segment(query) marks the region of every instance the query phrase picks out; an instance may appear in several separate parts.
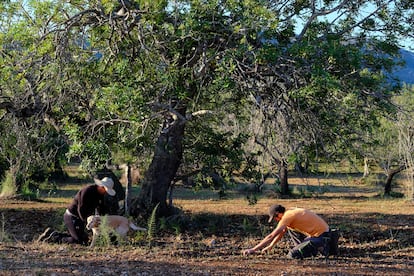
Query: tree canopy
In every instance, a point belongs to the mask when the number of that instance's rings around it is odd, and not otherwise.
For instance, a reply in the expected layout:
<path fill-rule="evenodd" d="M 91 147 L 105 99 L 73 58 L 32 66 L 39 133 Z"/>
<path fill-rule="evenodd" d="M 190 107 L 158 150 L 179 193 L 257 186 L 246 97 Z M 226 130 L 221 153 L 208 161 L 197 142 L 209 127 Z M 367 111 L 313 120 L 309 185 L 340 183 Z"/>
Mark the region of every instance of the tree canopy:
<path fill-rule="evenodd" d="M 391 111 L 389 98 L 395 90 L 395 82 L 389 82 L 389 73 L 398 62 L 398 50 L 403 39 L 412 38 L 413 2 L 406 0 L 355 1 L 317 1 L 203 0 L 181 1 L 81 1 L 10 1 L 1 4 L 1 94 L 1 122 L 18 126 L 15 119 L 37 129 L 39 124 L 67 141 L 70 156 L 79 156 L 91 170 L 101 167 L 117 152 L 126 152 L 131 157 L 150 156 L 141 191 L 134 204 L 133 215 L 159 204 L 163 213 L 168 211 L 166 196 L 182 162 L 194 153 L 208 139 L 223 139 L 217 147 L 216 163 L 238 164 L 227 170 L 240 169 L 242 162 L 223 149 L 234 149 L 247 160 L 248 153 L 239 150 L 250 138 L 272 155 L 272 161 L 284 169 L 291 160 L 317 156 L 317 152 L 325 152 L 333 156 L 351 148 L 354 141 L 359 142 L 361 132 L 377 125 L 377 114 Z M 195 167 L 215 167 L 205 159 Z M 254 128 L 247 128 L 252 117 L 258 123 Z M 287 178 L 283 178 L 283 192 L 287 192 Z M 237 123 L 243 126 L 234 131 Z M 11 154 L 2 150 L 4 156 Z"/>

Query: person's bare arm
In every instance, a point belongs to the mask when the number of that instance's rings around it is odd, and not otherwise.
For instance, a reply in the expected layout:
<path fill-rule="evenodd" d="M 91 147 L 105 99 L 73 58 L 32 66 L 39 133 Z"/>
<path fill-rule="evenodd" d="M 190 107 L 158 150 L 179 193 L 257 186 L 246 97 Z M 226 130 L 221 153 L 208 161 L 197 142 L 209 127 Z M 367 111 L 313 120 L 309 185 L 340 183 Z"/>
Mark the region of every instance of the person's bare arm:
<path fill-rule="evenodd" d="M 281 233 L 275 237 L 269 245 L 262 249 L 262 252 L 268 251 L 268 250 L 272 249 L 277 242 L 281 240 L 281 239 L 284 235 L 287 229 L 286 226 Z"/>
<path fill-rule="evenodd" d="M 286 226 L 284 225 L 280 225 L 268 235 L 258 244 L 252 248 L 247 249 L 243 251 L 243 255 L 250 254 L 255 252 L 265 247 L 270 244 L 273 244 L 272 247 L 275 245 L 278 240 L 280 240 L 286 231 Z"/>

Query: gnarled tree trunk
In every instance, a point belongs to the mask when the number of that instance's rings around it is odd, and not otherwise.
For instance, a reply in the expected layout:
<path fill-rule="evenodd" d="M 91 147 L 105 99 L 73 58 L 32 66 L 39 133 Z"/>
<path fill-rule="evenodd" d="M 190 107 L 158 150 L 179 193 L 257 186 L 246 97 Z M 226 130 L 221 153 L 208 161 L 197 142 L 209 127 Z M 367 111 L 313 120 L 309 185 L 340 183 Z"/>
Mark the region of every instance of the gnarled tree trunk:
<path fill-rule="evenodd" d="M 388 171 L 386 175 L 387 175 L 386 181 L 384 187 L 384 194 L 386 195 L 390 195 L 391 193 L 392 187 L 391 183 L 392 184 L 393 177 L 397 174 L 402 171 L 406 168 L 405 165 L 402 165 L 396 169 Z"/>
<path fill-rule="evenodd" d="M 159 204 L 158 209 L 158 214 L 162 216 L 169 215 L 173 211 L 171 206 L 167 205 L 167 197 L 168 191 L 175 177 L 177 171 L 182 159 L 183 153 L 183 148 L 182 144 L 184 136 L 185 122 L 173 116 L 166 120 L 164 126 L 163 130 L 158 138 L 156 145 L 154 155 L 151 163 L 145 174 L 142 185 L 142 188 L 137 198 L 133 199 L 130 208 L 130 214 L 136 217 L 139 215 L 148 216 L 156 205 Z M 184 114 L 184 110 L 181 110 L 180 114 Z"/>
<path fill-rule="evenodd" d="M 289 194 L 288 177 L 288 165 L 285 161 L 281 161 L 283 162 L 280 162 L 280 166 L 279 173 L 280 181 L 281 195 L 287 195 Z"/>

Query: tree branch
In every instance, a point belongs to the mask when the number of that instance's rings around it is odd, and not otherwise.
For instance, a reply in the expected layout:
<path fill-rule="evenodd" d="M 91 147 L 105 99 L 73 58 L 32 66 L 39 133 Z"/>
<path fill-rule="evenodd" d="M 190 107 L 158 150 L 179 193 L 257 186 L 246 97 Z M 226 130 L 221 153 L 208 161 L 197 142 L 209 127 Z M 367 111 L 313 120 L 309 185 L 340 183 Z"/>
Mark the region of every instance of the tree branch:
<path fill-rule="evenodd" d="M 340 9 L 351 0 L 345 0 L 343 1 L 335 7 L 331 9 L 325 10 L 325 9 L 318 11 L 316 11 L 316 8 L 315 3 L 313 0 L 312 14 L 307 21 L 301 31 L 297 38 L 298 41 L 302 40 L 302 39 L 312 22 L 318 17 L 327 15 L 332 13 Z"/>

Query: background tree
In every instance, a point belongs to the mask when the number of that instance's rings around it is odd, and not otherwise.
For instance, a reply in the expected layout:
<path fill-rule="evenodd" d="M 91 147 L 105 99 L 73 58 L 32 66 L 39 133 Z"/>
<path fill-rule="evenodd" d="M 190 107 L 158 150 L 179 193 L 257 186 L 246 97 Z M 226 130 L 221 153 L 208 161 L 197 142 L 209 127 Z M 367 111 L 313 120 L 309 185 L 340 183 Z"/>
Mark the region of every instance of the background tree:
<path fill-rule="evenodd" d="M 395 176 L 406 168 L 398 147 L 398 130 L 395 125 L 396 121 L 396 113 L 395 116 L 384 117 L 379 120 L 380 124 L 377 129 L 370 133 L 371 141 L 375 141 L 375 143 L 371 143 L 370 147 L 366 147 L 364 153 L 365 157 L 369 158 L 371 165 L 375 165 L 382 169 L 386 178 L 383 184 L 384 186 L 384 195 L 391 195 L 391 184 Z"/>
<path fill-rule="evenodd" d="M 413 117 L 413 107 L 414 101 L 413 95 L 414 89 L 413 85 L 412 87 L 407 86 L 402 90 L 402 94 L 396 98 L 396 103 L 403 107 L 398 113 L 397 121 L 395 125 L 398 131 L 399 151 L 400 155 L 403 160 L 403 165 L 399 166 L 405 168 L 408 181 L 406 194 L 408 199 L 412 200 L 414 197 L 414 176 L 413 171 L 414 165 L 413 161 L 414 151 L 414 146 Z M 385 192 L 391 191 L 391 183 L 389 183 L 389 187 L 385 186 Z"/>
<path fill-rule="evenodd" d="M 288 163 L 296 163 L 302 159 L 317 159 L 336 160 L 355 151 L 361 144 L 362 133 L 371 130 L 378 125 L 378 114 L 392 111 L 389 100 L 394 89 L 387 79 L 398 55 L 397 39 L 398 35 L 412 35 L 407 23 L 412 12 L 412 5 L 405 2 L 389 1 L 382 1 L 374 3 L 370 1 L 359 1 L 357 5 L 351 1 L 330 1 L 322 3 L 315 1 L 290 3 L 292 4 L 273 2 L 271 7 L 280 22 L 277 29 L 264 31 L 260 37 L 262 47 L 255 55 L 265 66 L 255 66 L 256 77 L 250 76 L 246 89 L 251 89 L 253 101 L 262 120 L 262 130 L 255 133 L 256 141 L 270 153 L 274 162 L 280 165 L 281 190 L 282 194 L 288 193 L 287 169 Z M 408 20 L 398 22 L 399 16 Z M 245 77 L 244 70 L 240 70 L 241 76 Z M 370 13 L 364 13 L 369 6 Z"/>
<path fill-rule="evenodd" d="M 29 193 L 33 189 L 32 184 L 44 181 L 55 172 L 61 169 L 59 161 L 65 148 L 65 144 L 60 136 L 47 122 L 46 111 L 48 107 L 44 100 L 54 82 L 49 79 L 53 69 L 50 65 L 50 57 L 44 54 L 51 50 L 50 40 L 42 40 L 41 38 L 45 31 L 46 20 L 50 14 L 47 3 L 39 3 L 33 2 L 38 10 L 32 13 L 24 7 L 24 2 L 8 1 L 1 3 L 2 20 L 0 26 L 1 31 L 0 38 L 1 45 L 0 52 L 0 121 L 1 125 L 0 130 L 1 134 L 0 143 L 0 159 L 8 162 L 5 167 L 7 171 L 6 184 L 2 186 L 3 195 L 12 195 L 24 192 Z M 28 16 L 32 20 L 27 23 Z"/>
<path fill-rule="evenodd" d="M 393 182 L 399 173 L 406 171 L 408 183 L 407 197 L 412 198 L 412 176 L 411 178 L 412 165 L 411 161 L 414 149 L 412 143 L 412 120 L 413 112 L 412 108 L 413 104 L 412 87 L 404 86 L 399 93 L 394 96 L 392 100 L 394 104 L 394 112 L 388 116 L 378 116 L 380 125 L 369 134 L 370 144 L 362 149 L 365 156 L 369 158 L 372 164 L 377 166 L 382 169 L 385 176 L 384 187 L 384 195 L 388 196 L 392 195 Z"/>

